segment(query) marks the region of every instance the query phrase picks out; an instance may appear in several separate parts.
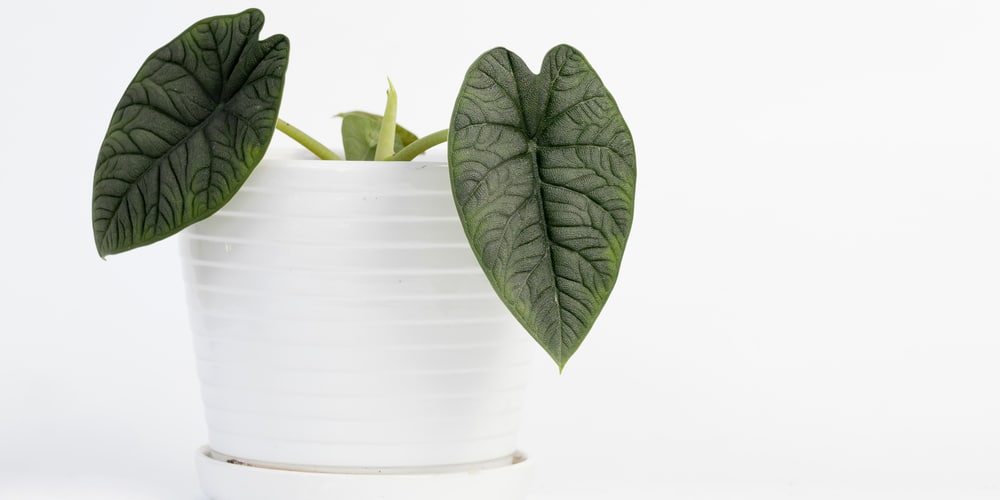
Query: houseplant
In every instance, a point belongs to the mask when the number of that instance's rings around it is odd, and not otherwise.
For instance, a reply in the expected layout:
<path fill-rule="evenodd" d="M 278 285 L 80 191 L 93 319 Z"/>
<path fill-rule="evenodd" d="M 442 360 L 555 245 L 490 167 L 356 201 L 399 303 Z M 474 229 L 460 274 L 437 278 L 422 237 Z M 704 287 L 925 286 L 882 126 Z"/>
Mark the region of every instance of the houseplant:
<path fill-rule="evenodd" d="M 264 156 L 275 129 L 285 132 L 322 158 L 337 154 L 278 118 L 290 42 L 281 34 L 260 41 L 263 13 L 253 10 L 201 20 L 148 58 L 116 108 L 98 159 L 94 180 L 93 217 L 95 241 L 101 257 L 159 241 L 179 232 L 203 387 L 209 415 L 211 449 L 198 455 L 204 487 L 215 498 L 309 498 L 321 491 L 381 498 L 515 498 L 525 462 L 514 452 L 509 415 L 516 413 L 528 336 L 506 334 L 512 315 L 562 368 L 587 334 L 614 285 L 631 222 L 635 175 L 632 138 L 614 101 L 584 57 L 570 46 L 558 46 L 548 53 L 537 76 L 516 55 L 497 47 L 474 61 L 462 83 L 448 130 L 418 138 L 396 124 L 393 88 L 382 116 L 356 112 L 344 114 L 344 145 L 347 158 L 388 160 L 362 163 L 315 161 L 291 164 Z M 411 158 L 448 137 L 448 164 L 395 161 Z M 348 452 L 351 447 L 395 432 L 402 424 L 410 433 L 379 444 L 381 451 Z M 480 426 L 464 417 L 466 411 L 504 417 Z M 417 424 L 422 410 L 450 412 Z M 425 332 L 432 345 L 417 346 L 415 332 Z M 470 386 L 484 365 L 496 368 Z M 452 377 L 424 377 L 436 367 Z M 354 401 L 333 400 L 330 392 L 353 396 Z M 480 442 L 472 446 L 447 446 L 470 439 Z M 315 423 L 318 434 L 308 434 L 306 421 Z M 374 364 L 396 375 L 368 371 Z M 348 432 L 346 421 L 363 422 Z M 417 405 L 398 404 L 415 396 Z M 238 385 L 256 380 L 264 387 Z M 279 415 L 290 407 L 293 419 Z M 414 436 L 439 436 L 436 442 Z"/>

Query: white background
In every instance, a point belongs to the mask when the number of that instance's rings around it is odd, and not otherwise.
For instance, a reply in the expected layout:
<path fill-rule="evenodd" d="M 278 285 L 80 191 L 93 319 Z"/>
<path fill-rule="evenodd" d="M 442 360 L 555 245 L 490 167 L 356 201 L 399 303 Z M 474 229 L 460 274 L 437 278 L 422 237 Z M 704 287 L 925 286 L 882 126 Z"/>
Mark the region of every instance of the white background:
<path fill-rule="evenodd" d="M 525 414 L 521 443 L 539 462 L 533 499 L 651 499 L 1000 498 L 1000 4 L 988 1 L 546 2 L 256 2 L 269 17 L 264 32 L 289 34 L 293 50 L 282 117 L 336 144 L 340 110 L 381 111 L 387 75 L 399 90 L 401 123 L 422 134 L 446 127 L 463 72 L 479 53 L 503 44 L 536 68 L 548 47 L 566 41 L 584 52 L 613 92 L 636 138 L 639 178 L 635 224 L 618 286 L 587 341 L 561 376 L 540 352 Z M 93 247 L 90 225 L 91 182 L 97 151 L 116 101 L 146 55 L 201 17 L 239 11 L 250 5 L 231 1 L 65 2 L 34 0 L 3 7 L 4 49 L 0 67 L 2 165 L 0 169 L 0 499 L 201 500 L 191 459 L 205 438 L 175 242 L 166 242 L 102 261 Z"/>

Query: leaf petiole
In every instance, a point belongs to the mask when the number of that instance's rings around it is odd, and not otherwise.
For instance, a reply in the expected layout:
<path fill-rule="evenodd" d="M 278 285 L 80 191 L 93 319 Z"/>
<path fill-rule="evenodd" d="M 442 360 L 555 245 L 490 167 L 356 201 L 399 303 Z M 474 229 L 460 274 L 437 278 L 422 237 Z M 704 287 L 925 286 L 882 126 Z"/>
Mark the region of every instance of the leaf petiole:
<path fill-rule="evenodd" d="M 280 131 L 303 146 L 322 160 L 342 160 L 342 158 L 317 140 L 282 119 L 278 118 L 276 122 L 276 129 Z"/>
<path fill-rule="evenodd" d="M 410 161 L 420 154 L 435 146 L 446 142 L 448 137 L 448 130 L 444 129 L 420 138 L 406 146 L 388 159 L 391 161 Z"/>

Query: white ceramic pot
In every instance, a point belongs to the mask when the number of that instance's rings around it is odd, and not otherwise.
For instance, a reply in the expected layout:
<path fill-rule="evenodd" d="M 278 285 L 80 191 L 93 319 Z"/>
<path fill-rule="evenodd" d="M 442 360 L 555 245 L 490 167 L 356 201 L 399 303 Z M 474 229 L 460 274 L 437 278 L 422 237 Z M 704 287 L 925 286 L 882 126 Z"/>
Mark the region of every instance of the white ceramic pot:
<path fill-rule="evenodd" d="M 520 407 L 535 345 L 496 297 L 476 261 L 457 218 L 445 163 L 411 162 L 342 162 L 264 159 L 227 207 L 181 233 L 182 261 L 209 434 L 209 446 L 198 454 L 203 489 L 215 500 L 352 498 L 415 499 L 469 498 L 507 500 L 523 497 L 526 464 L 515 449 Z"/>

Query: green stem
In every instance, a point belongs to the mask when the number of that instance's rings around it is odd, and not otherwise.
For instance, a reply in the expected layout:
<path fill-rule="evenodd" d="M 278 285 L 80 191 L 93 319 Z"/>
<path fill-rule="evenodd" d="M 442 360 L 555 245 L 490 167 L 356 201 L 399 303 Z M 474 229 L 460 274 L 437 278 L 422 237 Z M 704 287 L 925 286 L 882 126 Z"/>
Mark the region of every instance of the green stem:
<path fill-rule="evenodd" d="M 418 155 L 423 153 L 432 147 L 438 145 L 447 141 L 448 133 L 448 129 L 443 129 L 418 139 L 403 148 L 393 156 L 388 159 L 392 161 L 407 161 L 412 160 Z"/>
<path fill-rule="evenodd" d="M 374 158 L 375 161 L 382 161 L 387 160 L 393 156 L 394 150 L 396 122 L 397 95 L 391 81 L 387 78 L 389 86 L 387 93 L 387 102 L 381 124 L 380 132 Z"/>
<path fill-rule="evenodd" d="M 276 128 L 292 139 L 299 143 L 318 157 L 324 160 L 342 160 L 342 158 L 324 145 L 304 132 L 279 118 L 276 123 Z"/>

